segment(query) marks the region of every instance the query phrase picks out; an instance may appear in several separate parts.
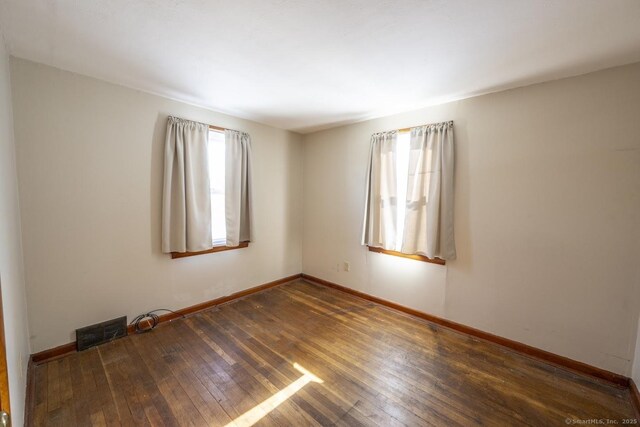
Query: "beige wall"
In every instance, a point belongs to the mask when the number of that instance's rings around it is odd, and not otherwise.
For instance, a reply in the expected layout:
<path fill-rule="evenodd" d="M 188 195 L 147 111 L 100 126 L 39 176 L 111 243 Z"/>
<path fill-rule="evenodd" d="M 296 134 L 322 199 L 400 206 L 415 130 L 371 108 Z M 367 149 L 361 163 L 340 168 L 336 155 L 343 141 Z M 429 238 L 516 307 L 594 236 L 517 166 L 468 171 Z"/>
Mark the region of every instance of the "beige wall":
<path fill-rule="evenodd" d="M 20 210 L 19 206 L 12 110 L 9 60 L 0 30 L 0 285 L 2 292 L 2 299 L 10 393 L 13 425 L 18 426 L 23 425 L 27 363 L 30 352 L 25 289 L 21 234 Z"/>
<path fill-rule="evenodd" d="M 304 215 L 303 272 L 318 277 L 606 369 L 630 375 L 640 304 L 633 289 L 640 274 L 640 63 L 576 77 L 473 98 L 311 134 L 304 137 Z M 360 244 L 365 174 L 370 135 L 375 132 L 447 120 L 455 120 L 456 154 L 456 239 L 459 258 L 444 267 L 368 252 Z M 350 273 L 336 266 L 344 261 L 352 263 Z"/>
<path fill-rule="evenodd" d="M 132 316 L 156 308 L 181 308 L 301 272 L 302 200 L 302 149 L 299 135 L 37 64 L 13 58 L 11 62 L 20 196 L 22 210 L 25 263 L 32 347 L 35 352 L 72 341 L 75 328 L 122 315 Z M 160 229 L 162 168 L 166 118 L 168 114 L 250 132 L 253 142 L 256 241 L 246 249 L 175 260 L 160 252 Z"/>
<path fill-rule="evenodd" d="M 631 378 L 633 379 L 637 386 L 640 386 L 640 313 L 638 319 L 637 329 L 635 339 L 635 345 L 634 356 L 631 371 Z M 640 274 L 639 274 L 636 281 L 637 285 L 635 291 L 635 296 L 633 299 L 636 301 L 640 301 Z"/>
<path fill-rule="evenodd" d="M 640 80 L 640 64 L 488 95 L 301 136 L 19 59 L 11 60 L 15 124 L 26 277 L 33 352 L 71 341 L 74 328 L 124 314 L 130 317 L 155 307 L 179 308 L 280 278 L 300 271 L 626 375 L 631 374 L 640 304 L 634 287 L 640 277 Z M 257 242 L 246 249 L 173 261 L 160 253 L 159 241 L 162 151 L 166 115 L 170 114 L 250 132 L 254 143 Z M 459 258 L 445 267 L 371 253 L 359 245 L 366 162 L 371 132 L 454 119 L 456 136 L 456 232 Z M 352 263 L 350 273 L 341 268 L 344 261 Z"/>
<path fill-rule="evenodd" d="M 635 350 L 632 369 L 631 377 L 637 385 L 640 385 L 640 321 L 639 319 L 638 329 L 636 339 Z"/>

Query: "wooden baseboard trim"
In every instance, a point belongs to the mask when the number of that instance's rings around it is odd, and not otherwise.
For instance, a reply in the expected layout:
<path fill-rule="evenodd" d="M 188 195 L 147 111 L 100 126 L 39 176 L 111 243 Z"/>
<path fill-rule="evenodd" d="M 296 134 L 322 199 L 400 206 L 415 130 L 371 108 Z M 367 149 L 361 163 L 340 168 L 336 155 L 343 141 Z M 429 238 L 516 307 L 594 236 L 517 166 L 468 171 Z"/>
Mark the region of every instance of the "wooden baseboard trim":
<path fill-rule="evenodd" d="M 635 410 L 636 416 L 639 420 L 640 418 L 640 393 L 636 384 L 634 380 L 633 379 L 629 379 L 629 388 L 631 396 L 631 402 Z"/>
<path fill-rule="evenodd" d="M 250 295 L 293 281 L 302 277 L 302 274 L 296 274 L 244 290 L 225 296 L 181 309 L 171 313 L 164 314 L 159 316 L 159 323 L 166 322 L 235 300 Z M 38 364 L 58 358 L 77 351 L 76 343 L 72 342 L 50 349 L 45 350 L 31 355 L 31 360 L 34 364 Z M 129 334 L 135 332 L 133 325 L 128 325 L 127 330 Z"/>
<path fill-rule="evenodd" d="M 306 280 L 350 294 L 381 305 L 419 318 L 444 327 L 505 347 L 522 354 L 570 371 L 592 377 L 625 388 L 630 387 L 630 378 L 599 368 L 522 343 L 502 337 L 465 325 L 420 311 L 334 283 L 302 273 L 302 278 Z"/>
<path fill-rule="evenodd" d="M 216 306 L 293 281 L 299 278 L 341 291 L 387 307 L 462 333 L 497 344 L 533 358 L 538 359 L 562 368 L 630 389 L 634 405 L 640 413 L 640 394 L 635 383 L 627 377 L 534 347 L 449 320 L 423 312 L 319 278 L 306 274 L 297 274 L 225 296 L 178 310 L 174 313 L 168 313 L 160 316 L 160 323 L 166 322 Z M 31 363 L 38 364 L 55 359 L 76 351 L 76 343 L 74 342 L 36 353 L 31 355 Z M 133 332 L 133 328 L 129 325 L 128 332 Z"/>
<path fill-rule="evenodd" d="M 31 355 L 31 360 L 33 363 L 38 364 L 47 361 L 53 360 L 66 355 L 77 351 L 76 342 L 71 342 L 56 347 L 51 349 L 44 350 L 40 352 Z"/>
<path fill-rule="evenodd" d="M 159 323 L 166 322 L 207 309 L 216 306 L 253 294 L 281 285 L 292 281 L 302 277 L 302 274 L 296 274 L 251 288 L 198 304 L 177 310 L 173 313 L 167 313 L 159 316 Z M 128 334 L 135 332 L 134 325 L 128 325 Z"/>

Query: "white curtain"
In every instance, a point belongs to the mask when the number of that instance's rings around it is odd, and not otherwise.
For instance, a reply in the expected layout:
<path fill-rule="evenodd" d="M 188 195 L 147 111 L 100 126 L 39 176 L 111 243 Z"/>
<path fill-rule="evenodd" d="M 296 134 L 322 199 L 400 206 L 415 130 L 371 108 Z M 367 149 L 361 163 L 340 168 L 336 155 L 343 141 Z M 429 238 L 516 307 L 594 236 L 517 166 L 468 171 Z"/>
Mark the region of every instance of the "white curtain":
<path fill-rule="evenodd" d="M 368 171 L 367 176 L 365 208 L 362 243 L 364 245 L 391 250 L 395 249 L 397 226 L 397 184 L 396 157 L 397 131 L 377 133 L 372 136 Z"/>
<path fill-rule="evenodd" d="M 454 156 L 453 121 L 436 124 L 412 128 L 410 138 L 409 171 L 407 190 L 406 212 L 402 247 L 401 252 L 411 254 L 419 254 L 432 258 L 436 257 L 446 260 L 456 259 L 453 218 L 454 210 Z"/>
<path fill-rule="evenodd" d="M 194 252 L 212 248 L 211 223 L 211 210 L 209 180 L 209 171 L 207 155 L 208 125 L 169 116 L 167 125 L 164 166 L 164 179 L 162 225 L 162 249 L 163 253 L 178 252 Z"/>
<path fill-rule="evenodd" d="M 253 241 L 252 189 L 251 152 L 251 139 L 247 133 L 231 130 L 225 130 L 225 195 L 227 246 L 237 246 L 241 242 Z"/>

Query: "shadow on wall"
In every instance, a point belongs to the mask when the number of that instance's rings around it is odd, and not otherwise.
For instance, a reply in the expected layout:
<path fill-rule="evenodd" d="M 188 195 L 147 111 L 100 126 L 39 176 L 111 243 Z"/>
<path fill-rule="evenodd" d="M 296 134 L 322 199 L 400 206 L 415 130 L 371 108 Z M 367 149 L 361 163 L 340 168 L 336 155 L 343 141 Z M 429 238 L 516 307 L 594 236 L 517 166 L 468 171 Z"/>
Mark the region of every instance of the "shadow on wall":
<path fill-rule="evenodd" d="M 150 250 L 152 254 L 157 254 L 162 257 L 161 242 L 161 223 L 162 201 L 164 147 L 168 114 L 159 113 L 156 120 L 152 139 L 151 143 L 152 145 L 150 161 L 150 205 L 149 220 L 150 228 Z"/>
<path fill-rule="evenodd" d="M 303 208 L 302 187 L 302 143 L 300 140 L 296 140 L 292 134 L 288 134 L 287 139 L 287 152 L 286 161 L 288 166 L 286 169 L 286 175 L 283 177 L 286 190 L 284 193 L 285 198 L 284 202 L 285 210 L 283 219 L 284 227 L 286 234 L 285 242 L 292 242 L 296 241 L 295 236 L 302 236 L 302 217 L 301 213 Z M 286 265 L 286 260 L 291 257 L 291 250 L 302 254 L 302 242 L 300 241 L 291 249 L 285 248 L 285 252 L 282 259 L 283 269 Z M 292 215 L 292 211 L 298 213 L 298 215 Z M 302 271 L 302 264 L 298 268 Z M 287 247 L 291 246 L 287 243 Z"/>
<path fill-rule="evenodd" d="M 468 121 L 456 117 L 455 122 L 454 136 L 455 138 L 455 207 L 454 218 L 456 250 L 457 254 L 456 260 L 448 261 L 448 270 L 452 269 L 461 273 L 470 274 L 473 268 L 473 256 L 471 243 L 470 206 L 470 198 L 472 183 L 470 179 L 469 162 L 470 164 L 469 149 L 469 140 L 467 130 Z"/>

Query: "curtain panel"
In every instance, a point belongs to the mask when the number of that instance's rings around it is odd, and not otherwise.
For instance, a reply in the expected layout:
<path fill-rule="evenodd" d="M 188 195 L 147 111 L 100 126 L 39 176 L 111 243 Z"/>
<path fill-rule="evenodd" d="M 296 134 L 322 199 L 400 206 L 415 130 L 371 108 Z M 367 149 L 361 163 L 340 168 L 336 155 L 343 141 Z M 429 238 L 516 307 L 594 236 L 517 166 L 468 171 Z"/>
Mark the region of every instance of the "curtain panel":
<path fill-rule="evenodd" d="M 207 156 L 208 125 L 173 117 L 168 117 L 165 147 L 162 223 L 162 249 L 163 253 L 178 252 L 193 252 L 206 250 L 212 248 L 211 223 L 211 207 L 209 181 L 209 168 Z"/>
<path fill-rule="evenodd" d="M 410 136 L 410 145 L 406 208 L 403 239 L 401 252 L 409 254 L 419 254 L 432 258 L 436 257 L 446 260 L 456 259 L 454 235 L 454 153 L 453 122 L 435 124 L 412 128 Z"/>
<path fill-rule="evenodd" d="M 368 169 L 366 181 L 365 206 L 362 244 L 368 246 L 379 247 L 390 250 L 394 250 L 396 241 L 397 227 L 397 180 L 396 161 L 397 151 L 396 147 L 398 131 L 376 133 L 372 135 Z"/>
<path fill-rule="evenodd" d="M 241 242 L 253 241 L 252 180 L 251 149 L 251 140 L 249 134 L 233 130 L 225 130 L 225 209 L 227 246 L 237 246 Z"/>

